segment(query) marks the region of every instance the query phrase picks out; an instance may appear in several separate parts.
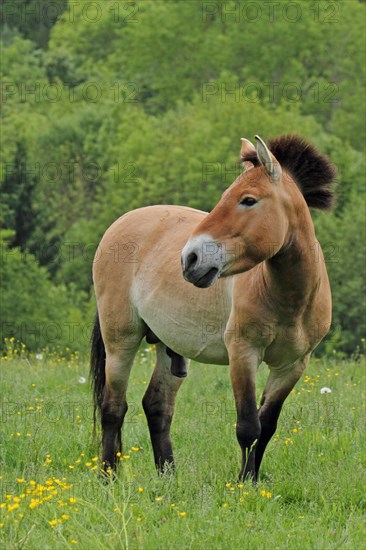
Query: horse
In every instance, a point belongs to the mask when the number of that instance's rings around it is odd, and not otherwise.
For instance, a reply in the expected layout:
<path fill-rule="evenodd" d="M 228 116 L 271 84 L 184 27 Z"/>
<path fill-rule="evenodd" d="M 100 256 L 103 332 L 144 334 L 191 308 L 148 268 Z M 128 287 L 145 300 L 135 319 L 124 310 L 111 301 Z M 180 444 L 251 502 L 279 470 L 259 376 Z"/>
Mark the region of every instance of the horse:
<path fill-rule="evenodd" d="M 178 205 L 160 205 L 143 207 L 126 213 L 111 225 L 102 238 L 94 259 L 93 274 L 97 311 L 92 337 L 91 366 L 95 411 L 100 411 L 104 470 L 113 473 L 121 447 L 121 430 L 127 410 L 126 391 L 133 361 L 143 338 L 156 347 L 156 364 L 143 400 L 157 471 L 162 472 L 175 467 L 170 432 L 177 393 L 185 378 L 190 358 L 200 363 L 228 365 L 237 412 L 236 433 L 242 456 L 239 478 L 256 480 L 266 446 L 275 432 L 282 405 L 305 369 L 313 350 L 329 331 L 331 320 L 331 292 L 323 254 L 316 238 L 310 207 L 326 210 L 332 206 L 335 170 L 331 162 L 312 145 L 297 135 L 285 135 L 269 140 L 268 145 L 256 135 L 256 147 L 244 137 L 241 141 L 241 160 L 244 168 L 210 213 Z M 256 372 L 262 361 L 268 365 L 269 375 L 258 407 L 256 401 Z"/>

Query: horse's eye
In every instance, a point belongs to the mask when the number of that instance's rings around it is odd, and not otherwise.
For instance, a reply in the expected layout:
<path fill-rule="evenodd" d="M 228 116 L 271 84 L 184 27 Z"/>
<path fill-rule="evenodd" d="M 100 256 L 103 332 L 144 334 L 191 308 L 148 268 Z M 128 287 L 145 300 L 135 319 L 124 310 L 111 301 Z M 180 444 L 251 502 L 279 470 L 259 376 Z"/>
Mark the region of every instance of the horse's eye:
<path fill-rule="evenodd" d="M 252 206 L 258 202 L 254 197 L 246 196 L 248 197 L 244 197 L 240 202 L 240 204 L 247 207 L 251 207 Z"/>

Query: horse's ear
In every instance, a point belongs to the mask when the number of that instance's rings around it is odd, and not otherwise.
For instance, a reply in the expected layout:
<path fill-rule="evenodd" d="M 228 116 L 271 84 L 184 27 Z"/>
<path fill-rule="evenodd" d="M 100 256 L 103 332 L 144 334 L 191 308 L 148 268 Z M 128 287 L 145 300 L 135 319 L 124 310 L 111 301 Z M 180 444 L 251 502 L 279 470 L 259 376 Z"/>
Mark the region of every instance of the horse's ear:
<path fill-rule="evenodd" d="M 274 156 L 269 150 L 264 141 L 257 135 L 254 136 L 257 141 L 257 154 L 260 162 L 264 168 L 268 176 L 275 182 L 279 181 L 281 176 L 282 172 L 280 165 Z"/>
<path fill-rule="evenodd" d="M 245 138 L 241 138 L 241 144 L 242 142 L 240 155 L 241 157 L 241 161 L 245 168 L 247 169 L 251 168 L 257 164 L 258 162 L 257 152 L 254 146 L 249 140 Z"/>

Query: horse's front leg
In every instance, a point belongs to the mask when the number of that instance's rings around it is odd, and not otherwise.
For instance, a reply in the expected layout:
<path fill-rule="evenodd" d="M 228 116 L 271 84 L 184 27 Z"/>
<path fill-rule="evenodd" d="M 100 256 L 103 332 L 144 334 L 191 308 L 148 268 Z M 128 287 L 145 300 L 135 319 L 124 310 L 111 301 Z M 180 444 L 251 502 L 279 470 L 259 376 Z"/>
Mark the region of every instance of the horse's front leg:
<path fill-rule="evenodd" d="M 247 346 L 243 342 L 229 343 L 228 347 L 230 362 L 230 374 L 232 386 L 236 404 L 237 417 L 236 432 L 237 438 L 242 451 L 242 463 L 239 478 L 242 480 L 248 478 L 256 479 L 255 464 L 255 459 L 253 448 L 261 433 L 261 428 L 256 401 L 256 374 L 258 366 L 260 362 L 259 354 L 253 349 Z"/>
<path fill-rule="evenodd" d="M 259 412 L 259 417 L 261 425 L 261 434 L 255 447 L 253 455 L 255 463 L 255 477 L 257 477 L 265 449 L 276 430 L 277 426 L 277 422 L 284 402 L 287 397 L 301 376 L 310 358 L 310 354 L 294 363 L 287 368 L 282 370 L 272 369 L 269 375 L 261 400 Z"/>

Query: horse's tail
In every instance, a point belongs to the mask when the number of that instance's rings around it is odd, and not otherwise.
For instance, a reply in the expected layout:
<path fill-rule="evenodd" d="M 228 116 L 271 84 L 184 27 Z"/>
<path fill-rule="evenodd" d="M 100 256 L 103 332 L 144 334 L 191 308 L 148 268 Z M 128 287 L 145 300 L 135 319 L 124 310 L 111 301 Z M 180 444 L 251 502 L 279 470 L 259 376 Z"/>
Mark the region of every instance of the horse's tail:
<path fill-rule="evenodd" d="M 93 417 L 94 421 L 94 434 L 95 432 L 97 411 L 100 411 L 102 403 L 104 386 L 105 386 L 105 348 L 100 328 L 99 316 L 97 311 L 95 318 L 91 339 L 90 377 L 93 389 L 94 409 L 94 413 Z"/>

